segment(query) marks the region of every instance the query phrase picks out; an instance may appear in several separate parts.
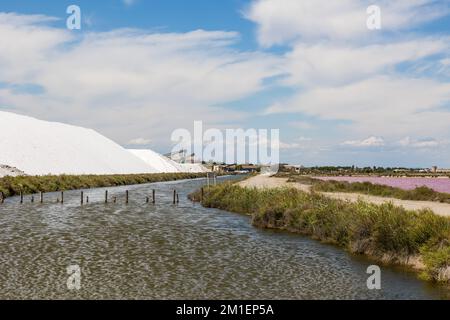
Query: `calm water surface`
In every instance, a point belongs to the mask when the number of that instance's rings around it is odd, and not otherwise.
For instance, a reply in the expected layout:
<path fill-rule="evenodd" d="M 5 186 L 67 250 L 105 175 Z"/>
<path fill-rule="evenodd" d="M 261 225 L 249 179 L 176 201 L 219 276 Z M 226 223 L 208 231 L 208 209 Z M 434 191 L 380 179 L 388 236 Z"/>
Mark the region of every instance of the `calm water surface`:
<path fill-rule="evenodd" d="M 106 299 L 288 299 L 448 299 L 450 294 L 447 289 L 418 280 L 414 274 L 398 268 L 382 267 L 382 290 L 369 291 L 366 286 L 366 268 L 373 263 L 363 258 L 351 256 L 341 249 L 295 235 L 256 229 L 251 225 L 248 217 L 213 209 L 206 209 L 187 200 L 186 195 L 203 184 L 204 180 L 195 180 L 112 188 L 108 188 L 111 197 L 118 196 L 118 203 L 103 204 L 104 189 L 84 191 L 91 203 L 80 206 L 79 191 L 66 192 L 64 205 L 54 203 L 59 194 L 47 194 L 45 204 L 29 203 L 29 195 L 25 199 L 26 203 L 19 206 L 17 198 L 8 199 L 0 208 L 0 298 L 50 299 L 81 298 Z M 67 265 L 80 265 L 82 272 L 80 291 L 67 290 Z M 157 191 L 157 205 L 145 204 L 145 198 L 154 187 Z M 171 204 L 174 187 L 180 192 L 180 203 L 176 206 Z M 130 204 L 124 205 L 124 192 L 130 189 Z"/>

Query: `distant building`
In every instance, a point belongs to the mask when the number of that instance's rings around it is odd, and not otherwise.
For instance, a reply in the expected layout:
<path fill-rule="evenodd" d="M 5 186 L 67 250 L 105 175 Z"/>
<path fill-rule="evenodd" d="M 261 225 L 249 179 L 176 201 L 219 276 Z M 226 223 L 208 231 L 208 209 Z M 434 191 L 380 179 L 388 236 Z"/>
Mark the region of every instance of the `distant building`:
<path fill-rule="evenodd" d="M 436 166 L 432 166 L 432 170 L 430 170 L 434 173 L 437 173 L 438 169 L 438 167 Z"/>
<path fill-rule="evenodd" d="M 283 169 L 286 171 L 298 173 L 300 173 L 301 169 L 304 168 L 302 165 L 285 165 L 284 164 Z"/>

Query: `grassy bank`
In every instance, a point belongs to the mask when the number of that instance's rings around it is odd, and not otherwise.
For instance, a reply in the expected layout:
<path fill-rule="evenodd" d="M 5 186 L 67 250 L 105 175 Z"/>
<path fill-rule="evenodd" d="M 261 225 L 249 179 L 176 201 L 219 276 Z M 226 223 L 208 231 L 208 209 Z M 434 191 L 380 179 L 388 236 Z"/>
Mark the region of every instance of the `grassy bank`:
<path fill-rule="evenodd" d="M 202 203 L 206 207 L 217 208 L 250 215 L 254 226 L 263 228 L 278 229 L 309 236 L 322 241 L 338 245 L 356 254 L 364 254 L 383 262 L 410 265 L 421 270 L 421 277 L 431 280 L 450 283 L 450 219 L 438 216 L 428 210 L 416 211 L 409 211 L 391 204 L 376 205 L 363 202 L 352 203 L 328 198 L 314 192 L 308 193 L 292 188 L 259 190 L 239 187 L 228 182 L 205 190 Z M 201 192 L 190 195 L 193 200 L 200 200 Z"/>
<path fill-rule="evenodd" d="M 326 181 L 315 179 L 307 176 L 291 175 L 290 174 L 288 182 L 295 182 L 312 185 L 312 190 L 318 192 L 333 192 L 356 193 L 364 194 L 383 197 L 387 197 L 405 200 L 428 201 L 432 201 L 446 203 L 450 203 L 450 194 L 435 191 L 425 186 L 418 187 L 412 190 L 406 190 L 394 187 L 366 182 L 351 182 L 330 180 Z"/>
<path fill-rule="evenodd" d="M 163 173 L 159 174 L 139 174 L 117 175 L 65 175 L 55 176 L 51 175 L 45 176 L 30 176 L 8 177 L 0 178 L 0 191 L 7 197 L 17 195 L 21 192 L 24 194 L 30 194 L 40 192 L 50 192 L 70 190 L 106 187 L 139 184 L 197 178 L 204 177 L 205 173 Z"/>

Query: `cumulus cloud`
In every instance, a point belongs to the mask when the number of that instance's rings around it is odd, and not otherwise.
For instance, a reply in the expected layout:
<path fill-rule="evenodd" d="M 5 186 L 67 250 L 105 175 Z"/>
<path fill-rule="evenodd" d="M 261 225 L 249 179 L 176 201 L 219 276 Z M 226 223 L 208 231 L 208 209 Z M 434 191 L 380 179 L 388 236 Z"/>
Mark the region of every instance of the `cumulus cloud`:
<path fill-rule="evenodd" d="M 338 1 L 320 0 L 255 0 L 244 13 L 245 17 L 257 24 L 258 28 L 258 39 L 261 45 L 268 46 L 287 43 L 298 40 L 331 40 L 336 41 L 357 39 L 362 40 L 366 37 L 373 36 L 373 32 L 367 28 L 366 21 L 368 16 L 366 11 L 369 6 L 374 4 L 373 1 L 361 0 L 342 0 Z M 432 0 L 380 0 L 375 3 L 381 8 L 382 16 L 382 29 L 391 32 L 403 30 L 446 15 L 450 9 L 446 3 L 442 3 Z"/>
<path fill-rule="evenodd" d="M 8 45 L 0 46 L 0 82 L 15 85 L 31 84 L 42 89 L 40 94 L 25 91 L 19 92 L 8 85 L 0 87 L 0 107 L 49 120 L 57 120 L 94 128 L 121 143 L 126 143 L 137 136 L 148 136 L 166 146 L 172 130 L 179 128 L 190 128 L 194 120 L 202 120 L 210 125 L 221 126 L 224 110 L 218 106 L 256 93 L 265 88 L 264 79 L 279 74 L 279 57 L 259 52 L 242 52 L 231 48 L 239 39 L 239 34 L 234 32 L 197 30 L 183 33 L 155 33 L 138 30 L 123 29 L 106 32 L 73 33 L 63 29 L 59 29 L 48 24 L 51 18 L 13 14 L 1 14 L 0 19 L 0 36 Z M 226 121 L 243 119 L 247 116 L 244 110 L 228 114 Z"/>
<path fill-rule="evenodd" d="M 344 120 L 351 121 L 346 129 L 361 133 L 372 131 L 395 136 L 411 134 L 423 135 L 430 134 L 445 134 L 449 132 L 450 111 L 439 108 L 450 102 L 450 84 L 424 79 L 395 78 L 380 76 L 346 85 L 329 87 L 325 86 L 316 87 L 308 91 L 299 93 L 282 104 L 276 104 L 267 109 L 267 113 L 275 113 L 298 112 L 329 120 Z"/>
<path fill-rule="evenodd" d="M 295 139 L 291 142 L 286 142 L 280 141 L 279 146 L 279 147 L 281 150 L 298 149 L 304 149 L 310 147 L 310 142 L 314 139 L 307 137 L 302 136 Z"/>
<path fill-rule="evenodd" d="M 402 147 L 410 147 L 420 149 L 424 149 L 435 148 L 449 144 L 448 143 L 448 141 L 439 141 L 433 138 L 418 139 L 416 140 L 408 136 L 400 140 L 399 140 L 397 144 Z"/>
<path fill-rule="evenodd" d="M 382 73 L 392 73 L 396 65 L 403 63 L 414 63 L 430 56 L 448 51 L 450 47 L 450 38 L 437 39 L 439 38 L 429 38 L 391 42 L 382 44 L 356 45 L 329 43 L 299 43 L 294 45 L 291 51 L 286 54 L 285 69 L 286 76 L 283 80 L 283 84 L 290 86 L 298 86 L 309 87 L 344 84 L 366 79 L 372 76 Z"/>
<path fill-rule="evenodd" d="M 422 149 L 437 142 L 440 146 L 450 132 L 449 35 L 414 33 L 412 28 L 449 14 L 448 1 L 417 0 L 377 1 L 382 10 L 382 31 L 369 31 L 366 26 L 366 8 L 373 2 L 361 0 L 253 0 L 243 15 L 256 24 L 258 41 L 263 48 L 283 44 L 283 52 L 264 50 L 242 51 L 235 48 L 241 36 L 236 32 L 195 30 L 189 32 L 165 33 L 129 29 L 76 33 L 52 26 L 56 18 L 40 15 L 22 15 L 11 13 L 0 13 L 0 37 L 5 45 L 0 46 L 0 107 L 49 120 L 57 120 L 93 128 L 123 144 L 141 137 L 151 137 L 153 144 L 166 146 L 172 130 L 181 127 L 190 129 L 194 120 L 202 120 L 209 125 L 220 128 L 230 123 L 243 123 L 253 115 L 243 107 L 230 112 L 222 106 L 262 92 L 274 84 L 293 93 L 267 104 L 264 115 L 269 118 L 278 113 L 289 113 L 289 128 L 304 130 L 319 129 L 325 122 L 326 130 L 311 130 L 323 140 L 339 145 L 340 141 L 348 140 L 347 147 L 378 143 L 381 135 L 385 138 L 384 147 L 402 145 L 385 141 L 400 141 L 405 137 L 435 137 L 436 142 L 411 138 L 404 148 Z M 286 150 L 300 149 L 307 141 L 295 140 L 284 145 Z M 347 137 L 370 137 L 358 141 Z"/>
<path fill-rule="evenodd" d="M 421 35 L 408 31 L 424 23 L 448 15 L 450 8 L 448 3 L 426 0 L 377 1 L 382 11 L 382 31 L 368 30 L 366 26 L 366 9 L 373 2 L 358 0 L 347 0 L 335 2 L 322 0 L 254 0 L 245 13 L 246 17 L 257 24 L 258 42 L 263 46 L 283 45 L 289 48 L 284 55 L 284 76 L 278 83 L 292 89 L 294 93 L 289 97 L 280 98 L 267 107 L 265 115 L 284 113 L 312 117 L 320 127 L 320 121 L 336 121 L 335 133 L 328 138 L 337 140 L 339 136 L 366 136 L 381 134 L 391 141 L 406 136 L 425 136 L 430 135 L 442 138 L 450 135 L 450 82 L 446 81 L 445 75 L 449 69 L 446 63 L 450 52 L 449 35 Z M 350 141 L 357 145 L 359 141 Z"/>
<path fill-rule="evenodd" d="M 382 137 L 378 137 L 372 136 L 362 140 L 356 140 L 346 141 L 342 143 L 342 145 L 347 146 L 360 148 L 363 147 L 380 147 L 385 145 L 385 141 Z"/>

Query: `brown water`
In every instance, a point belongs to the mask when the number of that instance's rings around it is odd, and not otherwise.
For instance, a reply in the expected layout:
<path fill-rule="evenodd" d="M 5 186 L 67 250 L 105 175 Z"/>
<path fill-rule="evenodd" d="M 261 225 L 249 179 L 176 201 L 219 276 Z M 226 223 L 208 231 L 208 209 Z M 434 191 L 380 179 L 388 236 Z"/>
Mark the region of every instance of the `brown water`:
<path fill-rule="evenodd" d="M 79 298 L 110 299 L 122 298 L 129 299 L 350 299 L 443 299 L 450 297 L 447 289 L 418 280 L 414 274 L 401 269 L 382 267 L 382 290 L 371 291 L 366 288 L 366 268 L 373 263 L 363 258 L 351 256 L 341 249 L 314 241 L 300 236 L 257 229 L 251 226 L 248 217 L 213 209 L 206 209 L 187 200 L 186 195 L 203 184 L 203 180 L 196 180 L 114 188 L 109 188 L 110 196 L 118 196 L 118 203 L 103 204 L 104 188 L 85 191 L 91 202 L 80 207 L 78 191 L 66 192 L 64 205 L 53 203 L 31 204 L 27 196 L 24 205 L 18 205 L 19 198 L 8 199 L 0 208 L 0 298 L 51 299 Z M 75 264 L 82 268 L 81 290 L 68 290 L 66 267 Z M 156 205 L 145 204 L 145 198 L 153 188 L 158 189 Z M 180 191 L 180 203 L 176 206 L 171 204 L 173 188 Z M 123 201 L 125 189 L 130 190 L 130 203 L 126 206 Z M 55 202 L 58 194 L 47 194 L 46 200 Z"/>

